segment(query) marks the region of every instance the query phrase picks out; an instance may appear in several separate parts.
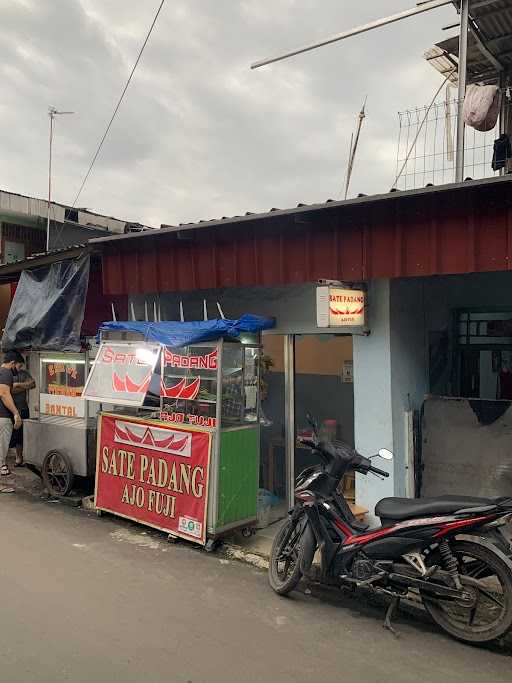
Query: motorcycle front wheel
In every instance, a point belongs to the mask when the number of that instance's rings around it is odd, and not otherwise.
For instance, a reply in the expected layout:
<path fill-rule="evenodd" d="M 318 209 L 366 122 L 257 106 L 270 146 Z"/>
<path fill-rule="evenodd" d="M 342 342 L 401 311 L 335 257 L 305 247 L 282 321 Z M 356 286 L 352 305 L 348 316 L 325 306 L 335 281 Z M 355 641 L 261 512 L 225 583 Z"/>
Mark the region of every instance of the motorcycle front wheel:
<path fill-rule="evenodd" d="M 470 643 L 485 643 L 499 638 L 508 632 L 512 625 L 512 573 L 509 565 L 490 549 L 469 541 L 459 541 L 451 544 L 451 549 L 457 561 L 459 574 L 463 588 L 472 598 L 466 602 L 434 599 L 430 596 L 422 595 L 424 606 L 434 621 L 444 630 L 459 640 Z M 436 550 L 430 558 L 429 564 L 440 564 L 440 558 Z"/>
<path fill-rule="evenodd" d="M 286 595 L 296 588 L 302 576 L 300 567 L 301 551 L 301 541 L 306 521 L 304 516 L 295 522 L 290 518 L 284 523 L 274 539 L 270 555 L 269 568 L 269 582 L 273 590 L 280 595 Z"/>

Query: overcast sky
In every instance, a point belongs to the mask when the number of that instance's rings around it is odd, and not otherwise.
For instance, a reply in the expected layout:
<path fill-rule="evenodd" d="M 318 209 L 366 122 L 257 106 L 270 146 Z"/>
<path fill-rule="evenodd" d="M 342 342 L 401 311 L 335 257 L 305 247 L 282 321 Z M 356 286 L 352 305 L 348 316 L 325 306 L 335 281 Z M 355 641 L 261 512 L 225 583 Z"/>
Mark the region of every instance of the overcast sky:
<path fill-rule="evenodd" d="M 351 134 L 363 98 L 368 95 L 367 114 L 350 194 L 388 191 L 394 178 L 398 126 L 397 111 L 428 103 L 442 79 L 422 58 L 423 51 L 448 34 L 440 28 L 456 19 L 454 7 L 442 8 L 253 72 L 248 68 L 252 61 L 337 33 L 370 20 L 415 6 L 411 0 L 167 0 L 121 109 L 78 204 L 96 211 L 153 225 L 212 218 L 340 197 Z M 0 188 L 24 194 L 44 197 L 47 191 L 48 135 L 48 105 L 77 113 L 58 120 L 55 142 L 54 199 L 71 204 L 157 8 L 160 0 L 0 0 Z"/>

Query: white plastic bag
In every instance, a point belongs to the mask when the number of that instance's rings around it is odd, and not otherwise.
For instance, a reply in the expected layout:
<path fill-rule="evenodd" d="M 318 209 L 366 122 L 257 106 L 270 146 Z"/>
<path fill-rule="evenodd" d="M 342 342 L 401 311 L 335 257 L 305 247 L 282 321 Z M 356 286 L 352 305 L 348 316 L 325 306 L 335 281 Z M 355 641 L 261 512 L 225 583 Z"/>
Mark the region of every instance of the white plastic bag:
<path fill-rule="evenodd" d="M 465 124 L 479 131 L 485 132 L 493 129 L 497 122 L 500 106 L 500 94 L 498 88 L 494 85 L 485 85 L 472 84 L 467 87 L 463 107 L 463 116 Z"/>

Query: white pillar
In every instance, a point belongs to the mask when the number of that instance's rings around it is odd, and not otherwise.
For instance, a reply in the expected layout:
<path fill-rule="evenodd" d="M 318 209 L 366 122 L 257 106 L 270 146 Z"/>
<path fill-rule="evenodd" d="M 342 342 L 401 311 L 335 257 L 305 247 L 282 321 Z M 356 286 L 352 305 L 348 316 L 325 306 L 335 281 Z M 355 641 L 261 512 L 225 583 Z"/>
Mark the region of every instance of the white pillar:
<path fill-rule="evenodd" d="M 381 448 L 393 449 L 392 383 L 391 366 L 390 290 L 390 280 L 379 280 L 370 282 L 369 294 L 369 320 L 371 332 L 368 337 L 353 336 L 355 441 L 356 449 L 364 456 L 374 455 Z M 375 504 L 383 497 L 394 495 L 394 463 L 378 459 L 376 466 L 390 472 L 390 478 L 382 480 L 372 475 L 367 476 L 356 474 L 356 503 L 369 509 L 369 518 L 372 522 Z"/>
<path fill-rule="evenodd" d="M 371 332 L 368 337 L 354 336 L 354 384 L 355 444 L 358 451 L 365 456 L 373 455 L 381 448 L 388 448 L 394 452 L 394 461 L 389 463 L 377 457 L 375 465 L 390 472 L 390 477 L 382 481 L 373 476 L 356 475 L 356 502 L 370 510 L 370 521 L 374 521 L 373 512 L 375 504 L 382 498 L 388 496 L 406 497 L 408 473 L 410 432 L 406 428 L 406 415 L 412 410 L 420 410 L 424 396 L 428 389 L 428 369 L 427 365 L 423 281 L 419 279 L 403 280 L 380 280 L 371 282 L 369 290 L 369 325 Z"/>

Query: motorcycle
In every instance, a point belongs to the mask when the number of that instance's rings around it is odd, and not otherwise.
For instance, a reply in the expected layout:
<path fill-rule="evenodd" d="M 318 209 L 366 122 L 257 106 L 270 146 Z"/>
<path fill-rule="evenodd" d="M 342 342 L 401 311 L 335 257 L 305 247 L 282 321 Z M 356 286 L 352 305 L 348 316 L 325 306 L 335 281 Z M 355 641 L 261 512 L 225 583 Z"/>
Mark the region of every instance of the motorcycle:
<path fill-rule="evenodd" d="M 436 624 L 459 640 L 470 643 L 485 643 L 499 638 L 512 628 L 512 545 L 504 530 L 505 525 L 512 520 L 512 498 L 490 499 L 457 495 L 418 499 L 384 498 L 376 505 L 375 514 L 382 523 L 374 529 L 356 520 L 339 488 L 343 476 L 350 471 L 387 477 L 389 473 L 372 465 L 372 459 L 364 457 L 345 443 L 320 441 L 316 424 L 308 415 L 313 435 L 300 439 L 303 446 L 310 447 L 320 458 L 321 464 L 307 468 L 296 478 L 295 505 L 273 542 L 269 566 L 269 582 L 275 592 L 283 596 L 295 589 L 302 578 L 328 585 L 364 588 L 391 597 L 383 626 L 394 632 L 392 618 L 402 598 L 420 600 Z M 382 448 L 377 455 L 391 461 L 394 454 Z M 313 562 L 318 552 L 319 566 Z"/>

